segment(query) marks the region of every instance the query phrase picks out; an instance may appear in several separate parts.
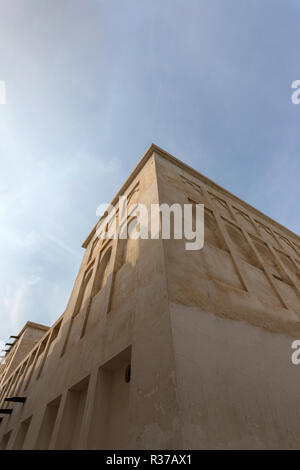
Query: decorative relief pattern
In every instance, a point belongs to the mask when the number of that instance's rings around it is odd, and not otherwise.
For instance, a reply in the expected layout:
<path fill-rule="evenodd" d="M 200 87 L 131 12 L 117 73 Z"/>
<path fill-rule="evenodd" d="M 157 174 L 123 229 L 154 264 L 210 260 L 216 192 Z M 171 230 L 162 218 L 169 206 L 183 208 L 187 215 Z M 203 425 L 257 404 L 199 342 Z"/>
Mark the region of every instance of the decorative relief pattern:
<path fill-rule="evenodd" d="M 282 244 L 282 245 L 287 252 L 295 256 L 296 255 L 296 251 L 294 247 L 292 245 L 290 241 L 285 237 L 277 233 L 276 234 L 279 239 Z"/>
<path fill-rule="evenodd" d="M 206 242 L 217 247 L 223 250 L 228 251 L 224 243 L 214 216 L 213 212 L 205 207 L 204 208 L 204 247 Z"/>
<path fill-rule="evenodd" d="M 300 248 L 296 243 L 292 242 L 292 245 L 296 251 L 296 252 L 299 257 L 300 253 Z"/>
<path fill-rule="evenodd" d="M 235 251 L 243 260 L 252 265 L 260 269 L 262 269 L 258 261 L 249 244 L 245 238 L 243 233 L 241 229 L 234 225 L 226 222 L 225 226 L 232 242 Z"/>
<path fill-rule="evenodd" d="M 254 244 L 261 257 L 264 264 L 267 265 L 271 272 L 274 277 L 275 278 L 280 281 L 284 282 L 288 284 L 290 283 L 288 278 L 281 268 L 280 267 L 276 262 L 273 256 L 266 243 L 255 238 L 254 243 Z"/>
<path fill-rule="evenodd" d="M 75 317 L 85 305 L 85 304 L 91 293 L 91 283 L 93 271 L 93 265 L 91 268 L 87 270 L 84 276 L 82 283 L 80 287 L 79 293 L 75 308 L 73 315 L 73 317 Z"/>
<path fill-rule="evenodd" d="M 98 266 L 93 288 L 93 297 L 100 291 L 105 284 L 109 273 L 110 266 L 110 262 L 112 251 L 112 246 L 109 246 L 101 256 L 100 262 Z"/>
<path fill-rule="evenodd" d="M 91 249 L 90 252 L 87 263 L 89 263 L 94 257 L 96 253 L 96 248 L 99 242 L 100 241 L 98 237 L 96 237 L 96 238 L 92 243 Z"/>
<path fill-rule="evenodd" d="M 232 216 L 227 204 L 226 201 L 225 201 L 216 195 L 208 191 L 208 193 L 211 199 L 213 205 L 215 209 L 216 209 L 223 214 L 229 218 L 232 219 Z"/>
<path fill-rule="evenodd" d="M 181 175 L 181 178 L 183 182 L 195 191 L 202 195 L 203 194 L 202 190 L 200 186 L 194 182 L 186 178 L 185 176 Z"/>
<path fill-rule="evenodd" d="M 138 198 L 139 188 L 139 181 L 132 190 L 127 197 L 127 205 L 131 205 L 137 202 Z"/>
<path fill-rule="evenodd" d="M 135 230 L 138 224 L 138 217 L 129 217 L 127 221 L 127 237 L 124 239 L 118 238 L 118 246 L 117 250 L 115 268 L 115 272 L 118 272 L 121 268 L 126 262 L 130 262 L 133 264 L 135 259 L 137 246 L 137 240 L 133 239 L 129 236 L 130 231 Z"/>
<path fill-rule="evenodd" d="M 262 236 L 265 240 L 278 247 L 278 245 L 277 241 L 269 227 L 268 227 L 262 223 L 256 220 L 255 221 L 259 229 Z"/>
<path fill-rule="evenodd" d="M 233 206 L 234 213 L 237 220 L 244 229 L 252 233 L 256 233 L 255 230 L 254 226 L 249 216 L 244 212 L 237 208 Z"/>
<path fill-rule="evenodd" d="M 300 281 L 300 272 L 299 268 L 297 268 L 296 264 L 294 264 L 290 257 L 284 253 L 277 250 L 276 249 L 277 254 L 281 260 L 288 270 L 290 274 L 294 277 L 295 280 L 298 284 Z"/>
<path fill-rule="evenodd" d="M 199 194 L 203 191 L 205 206 L 205 238 L 204 251 L 209 272 L 213 279 L 220 280 L 220 273 L 211 267 L 213 263 L 222 271 L 231 272 L 232 282 L 227 277 L 221 280 L 230 286 L 243 288 L 243 284 L 253 294 L 258 296 L 264 303 L 294 309 L 299 302 L 296 286 L 300 279 L 300 274 L 296 265 L 287 255 L 282 254 L 280 260 L 268 246 L 272 246 L 273 250 L 277 248 L 279 253 L 282 248 L 279 244 L 277 237 L 267 225 L 251 217 L 243 210 L 234 205 L 230 207 L 226 201 L 210 190 L 201 191 L 201 187 L 181 176 L 182 180 L 192 189 Z M 291 255 L 296 253 L 296 248 L 286 237 L 281 237 L 286 250 Z M 222 257 L 222 252 L 228 256 L 232 255 L 231 270 L 229 269 L 228 260 Z M 205 252 L 205 244 L 215 247 L 223 251 L 217 251 L 213 254 L 209 246 Z M 229 222 L 235 218 L 237 224 Z M 215 219 L 221 216 L 219 224 Z M 282 268 L 284 261 L 286 269 Z M 213 206 L 210 208 L 209 201 Z M 286 302 L 283 297 L 288 298 Z M 219 257 L 222 263 L 218 262 Z M 189 202 L 193 202 L 189 197 Z M 288 273 L 291 272 L 291 278 Z"/>

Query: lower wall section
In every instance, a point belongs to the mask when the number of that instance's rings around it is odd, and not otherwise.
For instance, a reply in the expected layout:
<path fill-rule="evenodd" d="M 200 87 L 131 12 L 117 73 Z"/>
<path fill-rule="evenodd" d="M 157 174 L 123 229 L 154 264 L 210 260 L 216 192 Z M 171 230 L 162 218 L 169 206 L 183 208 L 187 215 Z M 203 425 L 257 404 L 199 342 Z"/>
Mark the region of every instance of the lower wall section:
<path fill-rule="evenodd" d="M 285 335 L 275 334 L 241 321 L 235 321 L 178 304 L 170 304 L 176 363 L 177 383 L 181 412 L 181 423 L 183 442 L 183 448 L 190 449 L 300 449 L 300 366 L 293 365 L 291 361 L 291 344 L 293 339 Z"/>
<path fill-rule="evenodd" d="M 231 319 L 175 303 L 153 305 L 150 291 L 145 302 L 138 308 L 143 314 L 135 325 L 134 342 L 116 346 L 118 337 L 107 335 L 107 341 L 114 339 L 114 348 L 91 367 L 88 358 L 97 356 L 99 337 L 95 329 L 95 343 L 87 343 L 89 347 L 64 356 L 60 359 L 63 365 L 47 381 L 42 377 L 33 381 L 25 403 L 12 403 L 13 413 L 4 417 L 0 425 L 0 449 L 253 449 L 300 449 L 300 366 L 293 365 L 291 361 L 293 339 L 285 335 L 273 333 L 245 322 Z M 113 319 L 111 315 L 112 329 L 114 334 Z"/>
<path fill-rule="evenodd" d="M 79 449 L 129 449 L 129 428 L 130 416 L 129 411 L 131 380 L 131 346 L 128 346 L 93 370 L 89 374 L 66 389 L 58 396 L 42 406 L 34 415 L 20 421 L 10 431 L 4 432 L 0 438 L 0 449 L 32 449 L 39 450 L 56 449 L 60 450 Z M 25 408 L 20 407 L 19 412 L 21 417 Z"/>

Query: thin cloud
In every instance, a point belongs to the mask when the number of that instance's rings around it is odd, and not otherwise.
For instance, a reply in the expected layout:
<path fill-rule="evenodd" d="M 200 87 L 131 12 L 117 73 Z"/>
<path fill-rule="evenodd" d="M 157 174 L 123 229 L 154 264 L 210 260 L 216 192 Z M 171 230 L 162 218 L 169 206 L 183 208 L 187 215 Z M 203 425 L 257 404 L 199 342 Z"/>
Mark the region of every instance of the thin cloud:
<path fill-rule="evenodd" d="M 96 209 L 102 202 L 111 200 L 151 142 L 155 142 L 196 169 L 293 230 L 300 233 L 299 200 L 299 132 L 300 106 L 291 105 L 291 82 L 299 78 L 299 25 L 300 9 L 296 2 L 276 0 L 241 2 L 237 0 L 172 0 L 95 2 L 65 0 L 49 2 L 11 0 L 3 5 L 0 20 L 0 37 L 1 51 L 0 80 L 5 80 L 7 104 L 0 107 L 0 260 L 0 337 L 3 341 L 27 320 L 49 324 L 64 311 L 83 253 L 81 244 L 97 221 Z"/>

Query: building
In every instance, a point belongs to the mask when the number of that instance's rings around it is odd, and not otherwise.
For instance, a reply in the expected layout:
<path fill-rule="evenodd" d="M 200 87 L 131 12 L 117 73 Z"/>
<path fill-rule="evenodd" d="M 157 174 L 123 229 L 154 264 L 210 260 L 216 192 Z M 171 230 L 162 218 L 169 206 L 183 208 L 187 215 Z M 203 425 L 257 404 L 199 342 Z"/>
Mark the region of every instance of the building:
<path fill-rule="evenodd" d="M 203 203 L 205 207 L 205 241 L 203 250 L 191 251 L 184 249 L 184 240 L 140 239 L 98 239 L 95 226 L 83 244 L 86 251 L 65 312 L 51 328 L 28 323 L 9 346 L 1 372 L 0 393 L 1 406 L 0 442 L 3 449 L 292 449 L 300 448 L 300 369 L 291 362 L 293 340 L 300 338 L 300 240 L 298 236 L 156 146 L 152 144 L 112 202 L 118 210 L 119 195 L 128 195 L 128 204 L 139 202 L 144 204 Z"/>

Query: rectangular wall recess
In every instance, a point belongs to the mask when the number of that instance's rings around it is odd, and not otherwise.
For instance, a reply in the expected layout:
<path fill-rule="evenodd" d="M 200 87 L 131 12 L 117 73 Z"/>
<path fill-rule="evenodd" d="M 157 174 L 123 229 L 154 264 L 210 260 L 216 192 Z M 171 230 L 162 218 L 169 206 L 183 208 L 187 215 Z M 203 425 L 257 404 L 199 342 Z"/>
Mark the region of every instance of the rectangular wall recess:
<path fill-rule="evenodd" d="M 86 400 L 89 381 L 89 377 L 88 377 L 69 389 L 59 431 L 55 448 L 63 450 L 67 449 L 80 449 L 81 445 L 80 440 L 81 428 Z"/>
<path fill-rule="evenodd" d="M 92 419 L 88 437 L 88 449 L 129 449 L 128 433 L 129 423 L 129 398 L 131 374 L 131 347 L 128 347 L 99 368 L 93 407 Z"/>
<path fill-rule="evenodd" d="M 32 418 L 30 417 L 21 423 L 18 431 L 17 434 L 13 447 L 14 450 L 22 450 L 30 425 L 31 421 Z"/>
<path fill-rule="evenodd" d="M 11 431 L 7 433 L 2 437 L 2 438 L 0 442 L 0 450 L 6 450 L 7 448 L 8 443 L 10 438 L 11 432 Z"/>
<path fill-rule="evenodd" d="M 54 428 L 59 408 L 61 400 L 61 395 L 54 400 L 49 403 L 46 408 L 42 422 L 38 438 L 36 444 L 35 449 L 40 450 L 47 450 L 49 447 Z"/>

